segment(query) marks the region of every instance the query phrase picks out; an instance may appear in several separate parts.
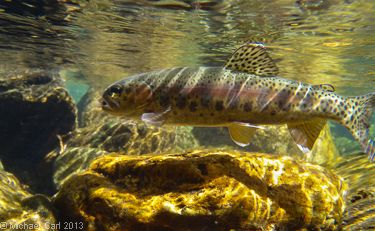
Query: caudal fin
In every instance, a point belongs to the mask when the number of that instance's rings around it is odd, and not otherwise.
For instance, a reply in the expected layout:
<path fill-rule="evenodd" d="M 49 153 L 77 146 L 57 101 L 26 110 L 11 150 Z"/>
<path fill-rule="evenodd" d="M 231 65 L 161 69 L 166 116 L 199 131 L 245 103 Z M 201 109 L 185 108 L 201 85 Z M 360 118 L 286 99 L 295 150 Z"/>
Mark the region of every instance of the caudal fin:
<path fill-rule="evenodd" d="M 375 158 L 375 141 L 369 138 L 368 129 L 370 126 L 370 121 L 375 109 L 375 92 L 362 96 L 357 97 L 353 97 L 347 98 L 352 106 L 350 110 L 351 110 L 347 117 L 341 122 L 344 126 L 348 128 L 351 133 L 360 144 L 363 149 L 368 155 L 371 162 L 374 162 Z"/>

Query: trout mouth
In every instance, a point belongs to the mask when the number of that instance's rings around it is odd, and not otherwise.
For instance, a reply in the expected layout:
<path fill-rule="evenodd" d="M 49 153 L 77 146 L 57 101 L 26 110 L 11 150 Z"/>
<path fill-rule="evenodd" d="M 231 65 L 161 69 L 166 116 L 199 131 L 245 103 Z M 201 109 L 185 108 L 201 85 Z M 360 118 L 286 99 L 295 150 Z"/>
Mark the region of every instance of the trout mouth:
<path fill-rule="evenodd" d="M 106 111 L 110 110 L 112 111 L 120 108 L 119 104 L 115 101 L 113 99 L 106 97 L 102 97 L 104 98 L 100 99 L 98 103 L 99 103 L 102 108 L 102 110 Z"/>

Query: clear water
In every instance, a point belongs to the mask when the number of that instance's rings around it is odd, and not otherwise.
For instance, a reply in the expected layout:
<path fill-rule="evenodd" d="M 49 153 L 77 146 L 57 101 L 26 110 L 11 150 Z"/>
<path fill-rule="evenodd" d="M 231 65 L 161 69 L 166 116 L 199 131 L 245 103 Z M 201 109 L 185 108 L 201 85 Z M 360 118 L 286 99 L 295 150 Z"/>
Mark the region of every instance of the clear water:
<path fill-rule="evenodd" d="M 114 81 L 134 74 L 153 70 L 185 66 L 212 66 L 221 65 L 234 50 L 236 46 L 245 42 L 263 42 L 280 69 L 280 76 L 310 83 L 328 83 L 334 85 L 339 94 L 348 95 L 357 95 L 375 91 L 373 82 L 375 74 L 374 58 L 375 38 L 374 34 L 375 8 L 373 1 L 338 1 L 334 0 L 318 1 L 287 1 L 283 0 L 267 1 L 181 1 L 174 0 L 154 1 L 106 1 L 77 1 L 54 8 L 50 11 L 33 12 L 27 6 L 21 14 L 13 14 L 11 9 L 4 7 L 0 16 L 1 26 L 0 50 L 3 55 L 0 60 L 4 63 L 32 66 L 50 66 L 69 70 L 81 74 L 68 75 L 66 79 L 92 85 L 96 85 L 103 88 Z"/>
<path fill-rule="evenodd" d="M 69 89 L 77 103 L 90 86 L 101 92 L 110 83 L 134 74 L 155 70 L 187 66 L 221 66 L 238 45 L 248 42 L 257 42 L 264 43 L 280 70 L 279 76 L 299 81 L 315 84 L 332 84 L 340 95 L 361 95 L 375 91 L 375 2 L 362 0 L 357 1 L 319 0 L 300 1 L 272 0 L 184 1 L 173 0 L 147 1 L 104 0 L 88 1 L 79 0 L 62 2 L 50 5 L 35 5 L 33 0 L 25 1 L 20 9 L 9 3 L 0 6 L 0 63 L 5 66 L 19 66 L 60 69 Z M 342 127 L 332 127 L 333 132 L 342 136 L 345 131 Z M 355 147 L 351 152 L 358 151 Z"/>

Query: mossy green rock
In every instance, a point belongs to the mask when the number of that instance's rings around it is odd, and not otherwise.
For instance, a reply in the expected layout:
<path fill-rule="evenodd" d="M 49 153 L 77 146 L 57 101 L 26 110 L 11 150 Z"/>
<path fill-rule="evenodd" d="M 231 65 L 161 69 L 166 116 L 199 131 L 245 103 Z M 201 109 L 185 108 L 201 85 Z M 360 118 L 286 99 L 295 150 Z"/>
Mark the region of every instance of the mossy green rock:
<path fill-rule="evenodd" d="M 196 151 L 192 153 L 157 156 L 139 156 L 135 157 L 115 155 L 101 157 L 93 162 L 88 172 L 73 177 L 67 180 L 55 198 L 54 202 L 64 221 L 83 222 L 85 230 L 236 230 L 299 230 L 305 228 L 327 230 L 333 230 L 340 224 L 344 207 L 343 197 L 346 193 L 347 187 L 335 174 L 324 168 L 287 157 L 279 157 L 253 153 Z"/>

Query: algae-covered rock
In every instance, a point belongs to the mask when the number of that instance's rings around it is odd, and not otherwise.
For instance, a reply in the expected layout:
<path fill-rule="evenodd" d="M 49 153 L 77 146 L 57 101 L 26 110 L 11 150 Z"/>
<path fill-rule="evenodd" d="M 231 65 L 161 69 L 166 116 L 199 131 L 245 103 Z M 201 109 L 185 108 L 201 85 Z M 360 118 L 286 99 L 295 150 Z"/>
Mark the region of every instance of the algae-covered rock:
<path fill-rule="evenodd" d="M 187 129 L 177 131 L 171 127 L 151 127 L 143 123 L 130 120 L 124 120 L 121 122 L 105 122 L 102 124 L 94 124 L 77 130 L 72 134 L 70 139 L 67 143 L 67 150 L 57 156 L 54 166 L 53 175 L 55 186 L 59 189 L 64 181 L 72 175 L 85 171 L 93 160 L 98 157 L 103 155 L 107 155 L 112 152 L 116 152 L 123 155 L 140 155 L 152 153 L 173 152 L 185 151 L 189 148 L 198 148 L 198 143 Z M 59 150 L 54 150 L 56 156 Z"/>
<path fill-rule="evenodd" d="M 30 193 L 22 189 L 20 184 L 17 178 L 12 174 L 2 170 L 0 170 L 0 196 L 1 200 L 0 213 L 2 213 L 6 211 L 16 209 L 20 207 L 21 207 L 21 201 L 26 198 L 32 196 Z"/>
<path fill-rule="evenodd" d="M 374 176 L 375 174 L 375 164 L 370 162 L 364 153 L 359 154 L 346 156 L 344 157 L 340 157 L 332 161 L 323 164 L 321 165 L 332 170 L 336 174 L 343 178 L 349 186 L 349 190 L 348 194 L 349 196 L 356 192 L 359 189 L 368 187 L 375 186 Z"/>
<path fill-rule="evenodd" d="M 73 177 L 67 180 L 55 198 L 54 203 L 59 210 L 63 221 L 83 222 L 85 230 L 248 230 L 296 230 L 304 228 L 327 230 L 334 230 L 340 222 L 344 207 L 343 196 L 346 191 L 346 185 L 335 175 L 328 170 L 321 167 L 287 157 L 280 157 L 257 154 L 225 152 L 196 151 L 192 153 L 157 156 L 141 156 L 135 157 L 116 155 L 100 157 L 91 164 L 90 171 Z"/>
<path fill-rule="evenodd" d="M 33 195 L 22 189 L 22 188 L 18 180 L 11 174 L 4 171 L 0 171 L 0 229 L 5 230 L 58 230 L 51 227 L 50 224 L 56 224 L 57 222 L 55 218 L 54 207 L 48 198 L 42 195 Z"/>
<path fill-rule="evenodd" d="M 374 230 L 375 226 L 375 187 L 368 187 L 360 190 L 349 199 L 347 203 L 347 207 L 343 215 L 343 221 L 337 230 L 340 231 L 370 231 Z"/>
<path fill-rule="evenodd" d="M 100 156 L 109 154 L 108 152 L 101 150 L 96 149 L 98 148 L 76 147 L 69 148 L 57 157 L 54 166 L 53 175 L 53 179 L 56 189 L 60 189 L 63 183 L 68 179 L 73 176 L 88 170 L 89 167 L 94 159 Z"/>
<path fill-rule="evenodd" d="M 52 186 L 52 182 L 49 177 L 51 172 L 40 171 L 36 166 L 42 162 L 44 157 L 51 151 L 60 146 L 60 141 L 59 137 L 63 136 L 75 129 L 76 123 L 76 107 L 72 97 L 69 94 L 57 70 L 30 69 L 10 69 L 2 68 L 0 71 L 0 112 L 1 116 L 0 125 L 0 157 L 7 171 L 14 173 L 20 181 L 29 185 L 32 190 L 45 193 L 51 193 Z"/>
<path fill-rule="evenodd" d="M 57 189 L 71 176 L 87 170 L 91 163 L 95 158 L 115 152 L 122 155 L 140 155 L 156 153 L 168 153 L 184 152 L 198 148 L 198 142 L 187 127 L 156 127 L 150 126 L 144 123 L 119 117 L 112 116 L 104 112 L 97 106 L 98 96 L 97 92 L 90 90 L 85 97 L 85 102 L 86 108 L 83 112 L 82 124 L 84 127 L 76 130 L 69 135 L 69 139 L 65 144 L 65 151 L 55 150 L 49 154 L 52 156 L 57 156 L 54 166 L 53 173 L 54 182 Z"/>

